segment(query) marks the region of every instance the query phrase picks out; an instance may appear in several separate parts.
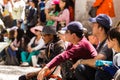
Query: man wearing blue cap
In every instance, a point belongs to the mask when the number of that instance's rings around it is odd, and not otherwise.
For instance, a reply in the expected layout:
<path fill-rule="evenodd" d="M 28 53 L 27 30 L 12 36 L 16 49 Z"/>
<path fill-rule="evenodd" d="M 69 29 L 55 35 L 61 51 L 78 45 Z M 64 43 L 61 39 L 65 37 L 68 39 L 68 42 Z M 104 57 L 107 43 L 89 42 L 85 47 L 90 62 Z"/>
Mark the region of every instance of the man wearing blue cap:
<path fill-rule="evenodd" d="M 65 51 L 64 51 L 55 57 L 47 64 L 46 65 L 43 69 L 41 69 L 37 77 L 38 80 L 43 80 L 45 73 L 52 68 L 66 61 L 67 60 L 72 60 L 73 62 L 73 63 L 77 61 L 79 59 L 87 59 L 94 58 L 97 54 L 96 50 L 95 49 L 92 45 L 84 36 L 83 31 L 83 27 L 81 23 L 76 21 L 69 23 L 63 30 L 67 31 L 66 32 L 65 34 L 66 40 L 70 42 L 70 43 Z M 76 80 L 74 76 L 74 79 L 73 77 L 68 79 L 69 78 L 64 78 L 63 75 L 66 75 L 67 76 L 65 72 L 62 76 L 62 80 Z M 69 73 L 68 71 L 67 73 Z"/>
<path fill-rule="evenodd" d="M 109 31 L 112 24 L 112 22 L 109 16 L 108 16 L 104 14 L 101 14 L 99 15 L 94 18 L 90 18 L 89 21 L 93 23 L 93 28 L 92 26 L 93 34 L 94 35 L 97 37 L 98 37 L 99 41 L 99 43 L 97 47 L 97 49 L 98 55 L 93 59 L 88 59 L 78 60 L 73 66 L 73 68 L 77 69 L 78 72 L 75 72 L 78 74 L 77 78 L 81 80 L 111 80 L 112 78 L 112 76 L 108 73 L 100 69 L 97 69 L 96 65 L 95 64 L 96 60 L 107 60 L 111 61 L 112 59 L 113 52 L 112 49 L 108 49 L 108 47 L 106 43 L 107 36 L 107 32 Z M 91 68 L 96 69 L 96 73 L 92 75 L 95 76 L 95 79 L 91 79 L 91 77 L 93 77 L 88 75 L 92 73 L 88 73 L 88 70 L 86 70 L 86 67 L 93 67 Z"/>

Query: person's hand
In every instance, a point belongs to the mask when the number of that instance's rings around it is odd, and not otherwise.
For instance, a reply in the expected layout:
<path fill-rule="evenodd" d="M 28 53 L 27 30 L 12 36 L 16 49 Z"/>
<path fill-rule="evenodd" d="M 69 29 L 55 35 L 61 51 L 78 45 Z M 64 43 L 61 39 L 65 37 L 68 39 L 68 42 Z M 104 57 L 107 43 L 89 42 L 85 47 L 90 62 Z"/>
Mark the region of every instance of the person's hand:
<path fill-rule="evenodd" d="M 37 80 L 43 80 L 46 75 L 46 74 L 49 69 L 49 68 L 45 66 L 42 70 L 38 73 Z"/>
<path fill-rule="evenodd" d="M 53 21 L 55 18 L 55 16 L 50 16 L 50 17 Z"/>
<path fill-rule="evenodd" d="M 73 65 L 71 69 L 76 69 L 77 66 L 80 65 L 83 59 L 78 60 L 74 65 Z"/>

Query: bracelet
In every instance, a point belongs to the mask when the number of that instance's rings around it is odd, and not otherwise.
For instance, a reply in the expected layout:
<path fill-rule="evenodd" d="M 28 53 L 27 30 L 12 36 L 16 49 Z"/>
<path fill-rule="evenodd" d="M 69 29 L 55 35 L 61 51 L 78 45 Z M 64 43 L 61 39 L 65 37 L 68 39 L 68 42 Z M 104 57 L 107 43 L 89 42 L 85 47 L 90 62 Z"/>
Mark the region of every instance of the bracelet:
<path fill-rule="evenodd" d="M 80 59 L 79 62 L 80 65 L 81 63 L 83 60 L 84 59 Z"/>

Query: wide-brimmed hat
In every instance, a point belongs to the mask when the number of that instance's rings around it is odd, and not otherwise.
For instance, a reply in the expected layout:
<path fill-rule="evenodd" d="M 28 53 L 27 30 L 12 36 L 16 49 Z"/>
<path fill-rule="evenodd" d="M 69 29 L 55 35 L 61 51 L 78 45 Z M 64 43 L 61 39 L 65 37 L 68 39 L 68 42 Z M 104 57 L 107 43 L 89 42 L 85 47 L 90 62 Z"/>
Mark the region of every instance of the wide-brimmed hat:
<path fill-rule="evenodd" d="M 36 26 L 32 28 L 31 27 L 30 31 L 35 34 L 35 32 L 36 30 L 41 31 L 43 30 L 43 26 Z"/>
<path fill-rule="evenodd" d="M 49 34 L 56 35 L 56 29 L 55 31 L 54 26 L 44 26 L 43 31 L 42 29 L 42 34 Z"/>

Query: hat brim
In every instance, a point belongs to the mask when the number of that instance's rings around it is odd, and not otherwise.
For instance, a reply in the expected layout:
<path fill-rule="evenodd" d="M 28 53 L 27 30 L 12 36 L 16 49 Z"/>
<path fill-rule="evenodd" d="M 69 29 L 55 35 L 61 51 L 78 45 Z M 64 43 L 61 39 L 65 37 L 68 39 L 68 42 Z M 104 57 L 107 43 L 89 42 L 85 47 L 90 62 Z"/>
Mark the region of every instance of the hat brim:
<path fill-rule="evenodd" d="M 90 18 L 89 21 L 93 23 L 96 22 L 97 22 L 96 19 L 97 18 Z"/>
<path fill-rule="evenodd" d="M 44 26 L 36 26 L 32 28 L 31 27 L 30 31 L 35 34 L 36 33 L 35 30 L 42 31 L 43 27 Z"/>

